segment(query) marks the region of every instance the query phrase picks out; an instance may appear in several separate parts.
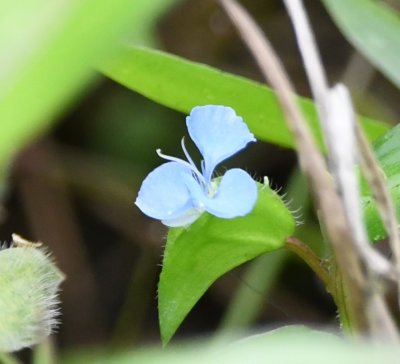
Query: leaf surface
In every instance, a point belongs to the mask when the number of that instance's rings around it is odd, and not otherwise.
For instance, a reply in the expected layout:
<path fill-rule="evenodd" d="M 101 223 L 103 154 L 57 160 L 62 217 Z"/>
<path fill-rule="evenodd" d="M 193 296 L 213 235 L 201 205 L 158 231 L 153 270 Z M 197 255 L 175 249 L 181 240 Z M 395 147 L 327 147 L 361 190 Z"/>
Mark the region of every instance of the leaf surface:
<path fill-rule="evenodd" d="M 324 4 L 339 28 L 356 49 L 398 87 L 400 87 L 400 70 L 398 62 L 400 51 L 400 15 L 382 2 L 367 0 L 323 0 Z"/>
<path fill-rule="evenodd" d="M 230 106 L 244 119 L 253 133 L 259 139 L 287 147 L 294 148 L 294 143 L 290 132 L 287 127 L 284 115 L 276 96 L 273 90 L 261 84 L 242 77 L 236 76 L 205 65 L 193 62 L 162 52 L 138 47 L 122 46 L 117 54 L 107 63 L 103 64 L 100 68 L 103 73 L 115 81 L 143 95 L 156 102 L 181 112 L 188 114 L 193 107 L 208 104 L 216 104 Z M 316 112 L 314 105 L 309 99 L 298 97 L 298 101 L 309 123 L 311 130 L 321 146 L 322 144 L 321 135 Z M 363 117 L 361 122 L 370 140 L 375 139 L 384 133 L 388 128 L 386 124 Z"/>
<path fill-rule="evenodd" d="M 295 225 L 293 217 L 278 195 L 267 186 L 260 184 L 258 201 L 252 212 L 246 216 L 233 219 L 220 219 L 209 214 L 205 213 L 195 222 L 187 228 L 173 228 L 169 230 L 158 291 L 159 305 L 159 316 L 162 340 L 164 344 L 168 342 L 192 308 L 214 281 L 228 271 L 260 255 L 283 247 L 287 237 L 293 232 Z"/>
<path fill-rule="evenodd" d="M 94 63 L 108 59 L 115 49 L 116 43 L 123 35 L 133 41 L 140 41 L 146 38 L 150 27 L 154 22 L 160 12 L 176 0 L 154 0 L 150 1 L 132 0 L 99 1 L 95 0 L 29 0 L 22 5 L 20 1 L 3 1 L 0 16 L 0 170 L 6 166 L 10 157 L 22 146 L 50 126 L 72 101 L 90 85 L 95 79 Z"/>

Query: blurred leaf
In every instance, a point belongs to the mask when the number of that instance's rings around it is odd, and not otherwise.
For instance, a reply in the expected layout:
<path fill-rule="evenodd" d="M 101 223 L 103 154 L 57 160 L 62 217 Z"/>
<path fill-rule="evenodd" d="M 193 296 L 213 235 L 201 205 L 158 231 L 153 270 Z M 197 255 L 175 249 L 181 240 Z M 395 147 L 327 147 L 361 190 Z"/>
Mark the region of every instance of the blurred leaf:
<path fill-rule="evenodd" d="M 57 322 L 58 310 L 58 300 L 57 295 L 60 284 L 64 278 L 62 274 L 53 263 L 46 253 L 41 250 L 31 247 L 13 247 L 6 249 L 0 250 L 0 351 L 14 351 L 36 344 L 50 334 Z"/>
<path fill-rule="evenodd" d="M 295 223 L 292 216 L 278 195 L 267 186 L 260 184 L 258 201 L 253 211 L 248 216 L 232 219 L 220 219 L 209 214 L 205 213 L 195 222 L 187 228 L 171 228 L 168 235 L 163 264 L 158 290 L 160 327 L 162 340 L 165 345 L 169 341 L 186 316 L 199 299 L 216 279 L 233 268 L 262 254 L 283 247 L 286 239 L 294 230 Z"/>
<path fill-rule="evenodd" d="M 234 331 L 246 329 L 254 323 L 264 309 L 268 300 L 268 295 L 270 292 L 283 268 L 288 255 L 286 250 L 280 250 L 272 253 L 265 254 L 255 259 L 247 269 L 240 285 L 236 290 L 220 323 L 217 334 L 218 338 Z"/>
<path fill-rule="evenodd" d="M 391 193 L 397 212 L 397 218 L 400 219 L 400 124 L 393 128 L 380 138 L 374 143 L 374 150 L 380 164 L 381 169 L 384 173 L 387 185 Z M 365 180 L 362 187 L 363 196 L 362 200 L 365 219 L 369 237 L 373 241 L 384 239 L 387 235 L 379 214 L 369 190 L 365 185 Z"/>
<path fill-rule="evenodd" d="M 91 66 L 95 62 L 107 59 L 115 47 L 115 41 L 123 35 L 129 33 L 130 40 L 137 41 L 147 37 L 148 30 L 158 15 L 177 0 L 155 0 L 151 1 L 131 0 L 115 0 L 111 2 L 102 0 L 74 0 L 68 1 L 52 0 L 8 1 L 2 3 L 0 15 L 0 118 L 1 122 L 0 145 L 0 170 L 10 157 L 25 143 L 51 124 L 60 113 L 88 84 L 93 79 L 94 71 Z"/>
<path fill-rule="evenodd" d="M 279 103 L 273 91 L 269 88 L 256 82 L 218 70 L 202 64 L 191 62 L 181 58 L 154 50 L 125 46 L 120 48 L 119 53 L 109 62 L 101 66 L 102 72 L 110 78 L 135 91 L 157 102 L 181 112 L 188 113 L 194 106 L 208 104 L 218 104 L 230 106 L 235 109 L 238 114 L 244 118 L 252 132 L 260 139 L 288 147 L 294 147 L 293 139 L 287 127 L 284 116 Z M 299 102 L 308 120 L 314 134 L 321 145 L 321 136 L 315 108 L 312 102 L 308 99 L 298 97 Z M 381 135 L 388 129 L 384 123 L 365 118 L 361 118 L 364 127 L 371 141 Z"/>
<path fill-rule="evenodd" d="M 170 153 L 179 153 L 180 140 L 179 136 L 184 134 L 186 130 L 183 123 L 176 123 L 177 114 L 181 119 L 181 115 L 170 109 L 166 108 L 122 87 L 116 87 L 111 93 L 107 94 L 107 102 L 98 103 L 98 99 L 79 116 L 84 120 L 90 120 L 90 133 L 85 134 L 85 141 L 95 153 L 100 153 L 116 159 L 127 161 L 135 165 L 134 171 L 145 174 L 152 168 L 159 165 L 160 159 L 154 151 L 161 146 Z"/>
<path fill-rule="evenodd" d="M 400 87 L 400 69 L 398 60 L 400 52 L 400 21 L 399 14 L 383 3 L 371 0 L 323 0 L 324 4 L 339 28 L 355 48 L 398 87 Z"/>
<path fill-rule="evenodd" d="M 193 342 L 189 344 L 169 347 L 165 350 L 149 347 L 136 352 L 121 352 L 110 354 L 102 352 L 71 353 L 63 360 L 62 364 L 84 363 L 89 364 L 148 364 L 152 363 L 165 364 L 179 364 L 183 363 L 200 364 L 207 363 L 214 364 L 241 364 L 245 363 L 258 364 L 272 363 L 287 364 L 352 364 L 356 363 L 373 364 L 397 363 L 400 353 L 399 346 L 385 344 L 373 345 L 369 342 L 364 342 L 353 340 L 346 340 L 327 332 L 312 330 L 302 326 L 288 326 L 259 335 L 255 335 L 233 343 L 227 344 L 210 345 L 203 342 Z"/>

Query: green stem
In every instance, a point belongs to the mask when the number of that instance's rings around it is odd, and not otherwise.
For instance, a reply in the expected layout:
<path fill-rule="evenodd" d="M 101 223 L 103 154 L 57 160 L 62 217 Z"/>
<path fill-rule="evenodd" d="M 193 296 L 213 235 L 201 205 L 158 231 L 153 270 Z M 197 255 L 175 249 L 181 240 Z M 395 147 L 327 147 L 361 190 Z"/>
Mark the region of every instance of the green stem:
<path fill-rule="evenodd" d="M 0 352 L 0 363 L 5 364 L 21 364 L 15 357 L 10 354 L 4 352 Z"/>
<path fill-rule="evenodd" d="M 32 363 L 35 364 L 55 364 L 57 361 L 57 356 L 55 350 L 54 342 L 52 336 L 49 336 L 41 343 L 34 348 L 33 353 L 33 358 Z"/>
<path fill-rule="evenodd" d="M 332 281 L 328 271 L 325 266 L 326 265 L 326 261 L 317 256 L 305 243 L 298 239 L 294 237 L 289 237 L 286 242 L 286 248 L 290 251 L 294 253 L 307 263 L 307 264 L 321 280 L 329 291 L 332 284 Z"/>
<path fill-rule="evenodd" d="M 346 288 L 343 279 L 341 275 L 337 270 L 336 264 L 334 267 L 333 282 L 334 282 L 331 293 L 337 307 L 340 322 L 343 330 L 349 333 L 353 332 L 354 330 L 353 320 L 351 319 L 351 315 L 348 309 L 348 296 L 346 293 Z"/>
<path fill-rule="evenodd" d="M 339 315 L 340 322 L 343 329 L 348 332 L 352 332 L 354 327 L 352 318 L 348 308 L 348 297 L 341 274 L 337 270 L 337 266 L 333 260 L 324 260 L 317 256 L 305 243 L 294 237 L 289 237 L 286 242 L 286 248 L 294 253 L 302 259 L 314 272 L 321 280 L 324 284 L 327 290 L 331 295 L 337 307 Z"/>

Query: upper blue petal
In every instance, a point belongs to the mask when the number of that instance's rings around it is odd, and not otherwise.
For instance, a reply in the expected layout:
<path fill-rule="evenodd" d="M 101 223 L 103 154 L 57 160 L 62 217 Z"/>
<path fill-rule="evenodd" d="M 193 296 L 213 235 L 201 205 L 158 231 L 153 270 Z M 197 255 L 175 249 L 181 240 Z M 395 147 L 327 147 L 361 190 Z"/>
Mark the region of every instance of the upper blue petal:
<path fill-rule="evenodd" d="M 193 108 L 190 115 L 186 119 L 188 130 L 191 137 L 203 156 L 204 162 L 204 177 L 210 182 L 214 168 L 222 161 L 226 159 L 242 149 L 250 142 L 256 140 L 253 134 L 251 133 L 241 117 L 237 116 L 234 110 L 230 107 L 215 105 L 207 105 Z"/>
<path fill-rule="evenodd" d="M 151 217 L 162 220 L 172 220 L 181 216 L 193 207 L 192 200 L 190 193 L 185 183 L 186 178 L 193 178 L 190 169 L 184 165 L 176 162 L 168 162 L 160 166 L 151 172 L 144 180 L 139 191 L 135 204 L 146 214 Z"/>
<path fill-rule="evenodd" d="M 227 171 L 221 181 L 216 194 L 211 198 L 205 198 L 203 201 L 206 211 L 220 218 L 233 218 L 246 215 L 252 211 L 257 200 L 258 192 L 256 183 L 246 172 L 241 169 L 236 168 Z"/>

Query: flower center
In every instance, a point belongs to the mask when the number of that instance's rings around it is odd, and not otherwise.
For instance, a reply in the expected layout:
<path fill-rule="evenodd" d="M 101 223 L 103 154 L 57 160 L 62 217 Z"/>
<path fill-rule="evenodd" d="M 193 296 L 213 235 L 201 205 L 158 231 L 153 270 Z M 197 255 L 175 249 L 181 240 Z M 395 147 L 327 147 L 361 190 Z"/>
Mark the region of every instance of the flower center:
<path fill-rule="evenodd" d="M 217 192 L 218 188 L 218 183 L 214 181 L 211 181 L 208 186 L 208 197 L 212 199 Z"/>

